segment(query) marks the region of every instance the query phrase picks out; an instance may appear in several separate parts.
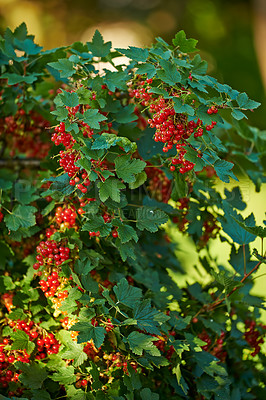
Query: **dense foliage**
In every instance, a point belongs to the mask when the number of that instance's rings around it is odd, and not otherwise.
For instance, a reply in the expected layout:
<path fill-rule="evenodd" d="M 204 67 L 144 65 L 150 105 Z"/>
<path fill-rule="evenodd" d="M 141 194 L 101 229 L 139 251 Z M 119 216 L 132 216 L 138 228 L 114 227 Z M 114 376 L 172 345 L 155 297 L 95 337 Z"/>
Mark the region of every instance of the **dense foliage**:
<path fill-rule="evenodd" d="M 159 38 L 151 48 L 112 49 L 110 41 L 106 43 L 97 30 L 90 43 L 77 42 L 68 47 L 42 51 L 22 23 L 13 33 L 9 28 L 1 39 L 1 98 L 0 102 L 1 146 L 1 239 L 0 244 L 2 321 L 0 351 L 0 399 L 14 398 L 46 400 L 63 398 L 74 399 L 154 400 L 161 399 L 264 399 L 265 382 L 265 355 L 261 349 L 265 328 L 259 315 L 264 300 L 249 293 L 253 287 L 252 275 L 265 261 L 263 246 L 266 228 L 256 225 L 253 214 L 244 220 L 239 212 L 246 208 L 238 186 L 221 194 L 215 187 L 218 180 L 228 183 L 245 173 L 259 190 L 264 178 L 266 142 L 265 133 L 243 122 L 247 112 L 260 106 L 256 101 L 207 75 L 207 64 L 196 52 L 196 40 L 187 38 L 181 30 L 169 45 Z M 176 244 L 171 235 L 175 230 L 190 238 L 198 253 L 198 266 L 205 274 L 203 281 L 182 287 L 175 277 L 188 274 L 175 255 Z M 231 247 L 230 259 L 220 266 L 209 250 L 213 239 L 227 242 Z M 262 248 L 251 251 L 250 244 L 257 236 L 261 238 Z"/>

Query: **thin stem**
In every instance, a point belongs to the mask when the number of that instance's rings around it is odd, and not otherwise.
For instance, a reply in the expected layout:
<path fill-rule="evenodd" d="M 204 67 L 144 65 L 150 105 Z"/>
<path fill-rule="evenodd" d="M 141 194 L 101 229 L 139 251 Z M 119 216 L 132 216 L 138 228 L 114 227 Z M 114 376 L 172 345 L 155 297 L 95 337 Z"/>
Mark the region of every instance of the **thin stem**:
<path fill-rule="evenodd" d="M 263 248 L 263 236 L 261 239 L 261 255 L 263 256 L 264 251 Z"/>
<path fill-rule="evenodd" d="M 217 299 L 215 302 L 208 305 L 207 304 L 202 307 L 193 317 L 194 318 L 201 314 L 202 312 L 207 311 L 211 311 L 215 308 L 223 303 L 226 299 L 227 298 L 236 291 L 239 287 L 234 287 L 228 294 L 221 299 L 217 301 Z M 253 273 L 258 269 L 262 262 L 261 260 L 260 262 L 258 262 L 254 268 L 242 278 L 240 282 L 242 283 Z"/>
<path fill-rule="evenodd" d="M 246 276 L 246 263 L 245 248 L 245 244 L 243 244 L 243 251 L 244 265 L 244 276 Z"/>

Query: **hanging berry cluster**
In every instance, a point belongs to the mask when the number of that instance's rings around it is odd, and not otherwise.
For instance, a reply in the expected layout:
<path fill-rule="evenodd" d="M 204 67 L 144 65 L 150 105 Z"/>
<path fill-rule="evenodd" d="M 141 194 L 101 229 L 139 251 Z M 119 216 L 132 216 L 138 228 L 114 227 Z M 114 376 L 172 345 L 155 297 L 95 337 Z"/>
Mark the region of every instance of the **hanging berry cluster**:
<path fill-rule="evenodd" d="M 150 192 L 153 197 L 160 201 L 167 203 L 171 195 L 171 180 L 167 178 L 166 174 L 164 173 L 162 169 L 155 167 L 154 167 L 149 163 L 146 164 L 148 165 L 145 169 L 145 171 L 149 180 L 147 188 Z"/>
<path fill-rule="evenodd" d="M 16 338 L 21 337 L 26 334 L 33 348 L 36 347 L 34 351 L 34 356 L 36 360 L 41 360 L 45 359 L 50 355 L 59 353 L 60 344 L 53 333 L 47 333 L 39 324 L 27 319 L 23 320 L 18 319 L 14 320 L 8 319 L 6 323 L 13 333 L 4 338 L 0 344 L 0 386 L 4 389 L 12 386 L 12 382 L 16 383 L 14 391 L 10 390 L 8 393 L 9 396 L 22 396 L 24 389 L 19 380 L 20 370 L 18 374 L 14 369 L 14 363 L 18 361 L 24 363 L 30 363 L 31 351 L 24 349 L 14 349 L 16 342 Z"/>
<path fill-rule="evenodd" d="M 197 336 L 203 341 L 207 343 L 203 346 L 202 347 L 203 350 L 209 352 L 214 356 L 221 360 L 223 362 L 224 362 L 227 356 L 227 352 L 224 347 L 224 343 L 226 334 L 222 331 L 219 337 L 217 337 L 213 340 L 208 333 L 204 330 Z"/>
<path fill-rule="evenodd" d="M 56 222 L 60 227 L 62 229 L 70 228 L 75 226 L 77 214 L 74 206 L 69 206 L 71 207 L 57 207 L 56 210 L 55 214 Z"/>
<path fill-rule="evenodd" d="M 211 131 L 217 123 L 214 121 L 209 125 L 204 125 L 201 119 L 189 120 L 187 114 L 175 112 L 173 98 L 180 98 L 183 96 L 188 96 L 192 93 L 183 87 L 178 91 L 171 90 L 171 97 L 166 99 L 161 96 L 157 96 L 152 93 L 152 88 L 150 85 L 154 79 L 141 80 L 141 76 L 137 76 L 137 80 L 135 84 L 138 88 L 129 87 L 129 96 L 137 101 L 139 100 L 140 104 L 148 109 L 152 117 L 147 120 L 150 127 L 156 129 L 154 136 L 154 141 L 164 143 L 163 151 L 166 153 L 175 147 L 177 151 L 177 155 L 172 160 L 170 170 L 173 171 L 178 167 L 178 171 L 183 174 L 193 169 L 196 164 L 185 159 L 187 140 L 192 134 L 196 139 L 204 134 L 204 130 Z M 215 114 L 219 111 L 215 106 L 211 106 L 207 111 L 208 115 Z M 197 156 L 202 157 L 199 151 Z"/>
<path fill-rule="evenodd" d="M 248 344 L 254 349 L 251 354 L 252 358 L 253 357 L 259 353 L 261 347 L 264 342 L 263 336 L 257 328 L 256 330 L 256 322 L 253 320 L 246 320 L 245 323 L 245 330 L 244 337 Z M 265 325 L 261 327 L 265 330 L 266 326 Z"/>
<path fill-rule="evenodd" d="M 71 178 L 69 182 L 70 186 L 75 186 L 84 194 L 86 193 L 91 182 L 88 178 L 88 173 L 76 164 L 81 157 L 81 155 L 79 151 L 73 148 L 76 141 L 70 133 L 66 132 L 65 122 L 60 122 L 60 124 L 55 127 L 55 132 L 52 136 L 51 139 L 56 146 L 61 145 L 65 146 L 65 150 L 60 150 L 59 153 L 60 157 L 59 164 L 68 175 Z M 108 168 L 105 160 L 95 160 L 91 159 L 91 170 L 95 171 L 100 178 L 104 181 L 106 179 L 101 175 L 101 171 Z M 82 106 L 79 105 L 74 107 L 66 107 L 71 122 L 78 112 L 83 114 L 85 110 L 90 108 L 90 105 Z M 78 121 L 78 126 L 84 137 L 92 138 L 94 133 L 93 129 L 88 124 L 83 121 Z M 113 123 L 104 123 L 102 131 L 97 133 L 110 132 Z M 95 99 L 95 93 L 91 96 Z"/>
<path fill-rule="evenodd" d="M 25 109 L 19 108 L 15 115 L 11 115 L 4 118 L 0 119 L 0 139 L 2 138 L 6 144 L 6 146 L 9 150 L 9 155 L 13 157 L 18 154 L 23 153 L 26 157 L 33 158 L 42 159 L 47 156 L 50 146 L 47 133 L 47 141 L 44 140 L 45 136 L 50 124 L 38 113 L 32 110 L 26 114 Z"/>
<path fill-rule="evenodd" d="M 65 261 L 69 259 L 69 255 L 70 251 L 69 247 L 63 245 L 53 240 L 48 239 L 48 240 L 40 242 L 36 249 L 37 251 L 36 262 L 33 267 L 37 271 L 40 267 L 48 265 L 49 266 L 54 265 L 59 266 Z"/>

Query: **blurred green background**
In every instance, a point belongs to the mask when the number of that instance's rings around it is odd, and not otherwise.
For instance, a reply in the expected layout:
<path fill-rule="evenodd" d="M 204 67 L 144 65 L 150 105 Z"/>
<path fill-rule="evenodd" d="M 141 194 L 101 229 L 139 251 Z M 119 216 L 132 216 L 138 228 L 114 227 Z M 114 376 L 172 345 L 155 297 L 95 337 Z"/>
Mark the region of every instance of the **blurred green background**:
<path fill-rule="evenodd" d="M 262 103 L 261 107 L 253 113 L 249 113 L 249 123 L 262 129 L 266 129 L 265 107 L 266 99 L 266 0 L 75 0 L 0 0 L 0 30 L 2 34 L 6 27 L 14 28 L 25 20 L 30 34 L 34 34 L 38 43 L 46 49 L 70 44 L 76 41 L 89 41 L 95 30 L 99 29 L 106 41 L 111 39 L 114 47 L 141 46 L 149 45 L 158 36 L 169 42 L 179 30 L 183 29 L 188 36 L 199 40 L 198 46 L 202 56 L 209 64 L 209 73 L 238 90 L 247 92 L 250 98 Z M 256 193 L 252 183 L 242 179 L 241 186 L 244 192 L 244 199 L 249 203 L 245 214 L 254 211 L 258 224 L 262 224 L 265 213 L 265 205 L 266 189 L 265 184 L 260 194 Z M 182 248 L 177 252 L 187 267 L 191 269 L 190 279 L 205 279 L 197 274 L 194 266 L 197 262 L 197 253 L 193 254 L 190 244 L 182 239 Z M 219 242 L 212 249 L 218 257 L 219 262 L 226 263 L 228 255 L 225 245 Z M 266 279 L 265 273 L 260 279 L 256 279 L 255 292 L 265 295 Z M 257 275 L 263 275 L 262 266 Z"/>

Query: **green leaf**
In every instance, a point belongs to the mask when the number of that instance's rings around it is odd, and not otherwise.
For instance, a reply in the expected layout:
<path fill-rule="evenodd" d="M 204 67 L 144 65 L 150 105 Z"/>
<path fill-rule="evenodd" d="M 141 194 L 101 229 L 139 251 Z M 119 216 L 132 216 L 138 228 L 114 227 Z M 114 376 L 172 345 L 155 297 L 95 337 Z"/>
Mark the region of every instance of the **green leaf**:
<path fill-rule="evenodd" d="M 101 216 L 90 216 L 84 224 L 82 228 L 82 231 L 88 231 L 95 232 L 99 231 L 101 236 L 104 237 L 108 235 L 111 231 L 112 225 L 109 223 L 105 223 L 103 217 Z"/>
<path fill-rule="evenodd" d="M 122 245 L 123 244 L 126 243 L 133 239 L 136 243 L 138 241 L 138 237 L 136 232 L 134 228 L 131 226 L 120 221 L 120 220 L 117 219 L 112 221 L 113 225 L 117 227 L 117 231 Z"/>
<path fill-rule="evenodd" d="M 77 287 L 72 288 L 69 290 L 69 294 L 67 298 L 63 300 L 61 305 L 60 308 L 61 311 L 69 313 L 69 314 L 74 312 L 76 311 L 78 307 L 77 306 L 76 300 L 79 300 L 81 298 L 82 294 Z M 74 278 L 75 278 L 75 274 L 72 273 L 73 279 L 73 281 L 75 281 Z M 80 284 L 80 282 L 76 282 L 79 284 Z"/>
<path fill-rule="evenodd" d="M 241 119 L 245 118 L 247 119 L 246 115 L 242 112 L 240 110 L 234 109 L 231 114 L 234 119 L 239 120 L 243 120 Z"/>
<path fill-rule="evenodd" d="M 154 65 L 152 64 L 146 63 L 138 66 L 138 68 L 136 72 L 137 75 L 147 74 L 147 78 L 149 78 L 149 79 L 154 77 L 156 73 L 156 69 Z"/>
<path fill-rule="evenodd" d="M 212 376 L 219 375 L 223 376 L 227 376 L 227 372 L 225 368 L 218 364 L 219 360 L 208 352 L 203 351 L 201 352 L 196 352 L 194 353 L 194 357 L 196 360 L 200 368 L 204 370 L 208 375 Z"/>
<path fill-rule="evenodd" d="M 14 332 L 13 332 L 11 336 L 11 338 L 13 341 L 12 345 L 11 346 L 11 350 L 26 350 L 28 354 L 32 353 L 35 347 L 35 344 L 29 340 L 29 336 L 23 331 L 22 330 L 18 330 Z"/>
<path fill-rule="evenodd" d="M 186 395 L 189 389 L 189 388 L 185 380 L 182 375 L 181 370 L 180 364 L 178 364 L 173 368 L 173 372 L 176 376 L 178 384 Z"/>
<path fill-rule="evenodd" d="M 198 42 L 198 40 L 190 38 L 191 39 L 187 39 L 186 36 L 185 32 L 182 30 L 176 34 L 174 39 L 172 41 L 173 45 L 178 47 L 181 52 L 188 53 L 197 51 L 196 46 Z"/>
<path fill-rule="evenodd" d="M 148 128 L 146 128 L 141 137 L 137 142 L 138 150 L 140 156 L 145 160 L 150 160 L 154 155 L 161 154 L 162 152 L 163 145 L 159 142 L 155 142 L 153 138 L 154 134 L 154 129 Z"/>
<path fill-rule="evenodd" d="M 116 136 L 118 135 L 106 133 L 105 132 L 100 135 L 94 135 L 95 140 L 94 141 L 91 147 L 92 150 L 97 149 L 97 150 L 102 149 L 108 149 L 113 146 L 119 145 L 119 146 L 123 147 L 126 152 L 131 151 L 135 151 L 136 149 L 136 144 L 131 142 L 128 138 L 124 137 Z"/>
<path fill-rule="evenodd" d="M 111 42 L 104 42 L 103 37 L 99 31 L 97 30 L 96 30 L 93 37 L 92 42 L 87 42 L 88 50 L 92 52 L 93 57 L 105 57 L 109 54 L 112 44 Z"/>
<path fill-rule="evenodd" d="M 149 333 L 159 335 L 160 333 L 159 329 L 158 328 L 160 325 L 157 319 L 160 315 L 161 313 L 156 310 L 156 309 L 151 307 L 149 299 L 145 299 L 145 300 L 141 302 L 136 304 L 133 311 L 133 317 L 136 321 L 137 319 L 137 324 L 139 328 L 148 332 Z"/>
<path fill-rule="evenodd" d="M 24 228 L 28 228 L 34 225 L 36 221 L 35 217 L 34 213 L 35 214 L 37 210 L 35 207 L 32 206 L 16 205 L 10 214 L 6 214 L 4 218 L 4 220 L 8 229 L 12 231 L 17 231 L 20 227 Z"/>
<path fill-rule="evenodd" d="M 148 352 L 150 354 L 156 356 L 160 356 L 161 354 L 159 350 L 157 348 L 153 343 L 153 342 L 158 340 L 158 338 L 149 336 L 145 334 L 135 331 L 134 331 L 130 333 L 128 337 L 124 339 L 125 341 L 129 343 L 130 348 L 134 354 L 138 355 L 142 355 L 144 350 Z"/>
<path fill-rule="evenodd" d="M 15 310 L 10 313 L 9 314 L 9 318 L 13 320 L 18 320 L 18 319 L 22 320 L 27 318 L 27 314 L 25 314 L 23 310 L 19 308 L 16 308 Z M 14 287 L 15 289 L 15 286 Z"/>
<path fill-rule="evenodd" d="M 35 44 L 33 40 L 29 38 L 23 40 L 19 40 L 16 38 L 15 37 L 14 43 L 17 47 L 19 50 L 23 51 L 28 55 L 37 55 L 41 51 L 43 47 L 39 46 L 36 44 Z"/>
<path fill-rule="evenodd" d="M 61 352 L 60 353 L 62 357 L 69 360 L 73 360 L 73 364 L 75 368 L 81 365 L 86 361 L 88 357 L 86 353 L 83 350 L 84 346 L 75 342 L 74 342 L 70 339 L 67 343 L 67 349 L 65 349 Z"/>
<path fill-rule="evenodd" d="M 75 162 L 75 166 L 76 165 L 84 169 L 89 173 L 91 170 L 91 162 L 85 157 L 83 157 L 81 158 Z"/>
<path fill-rule="evenodd" d="M 125 186 L 122 182 L 117 179 L 113 178 L 109 178 L 104 182 L 98 182 L 97 187 L 98 185 L 99 191 L 99 196 L 101 201 L 104 202 L 109 198 L 115 201 L 115 202 L 119 202 L 120 200 L 120 190 L 125 188 Z"/>
<path fill-rule="evenodd" d="M 128 49 L 117 48 L 114 50 L 116 50 L 122 54 L 131 59 L 140 62 L 145 62 L 149 56 L 149 51 L 146 49 L 135 47 L 130 45 Z"/>
<path fill-rule="evenodd" d="M 68 92 L 61 89 L 61 94 L 60 92 L 58 96 L 62 102 L 66 107 L 71 107 L 69 108 L 75 107 L 79 105 L 79 99 L 77 93 L 73 92 Z"/>
<path fill-rule="evenodd" d="M 0 189 L 4 190 L 8 190 L 12 188 L 13 184 L 13 182 L 11 181 L 0 178 Z"/>
<path fill-rule="evenodd" d="M 217 160 L 213 165 L 214 168 L 218 177 L 224 182 L 229 183 L 230 181 L 230 177 L 237 181 L 238 181 L 238 179 L 233 173 L 231 170 L 234 166 L 234 164 L 230 162 L 223 160 Z"/>
<path fill-rule="evenodd" d="M 236 246 L 233 245 L 231 250 L 230 257 L 229 261 L 232 267 L 234 268 L 237 273 L 243 276 L 244 274 L 245 269 L 247 274 L 248 273 L 256 266 L 257 262 L 256 261 L 252 261 L 250 260 L 251 256 L 250 251 L 250 247 L 245 245 L 245 250 L 243 245 L 236 249 Z"/>
<path fill-rule="evenodd" d="M 46 65 L 48 65 L 55 69 L 60 71 L 60 77 L 63 78 L 67 78 L 73 75 L 76 71 L 74 67 L 74 63 L 69 60 L 65 58 L 61 59 L 60 59 L 56 62 L 51 62 Z"/>
<path fill-rule="evenodd" d="M 145 183 L 147 179 L 147 175 L 145 171 L 139 172 L 141 173 L 136 174 L 135 178 L 135 182 L 129 183 L 129 188 L 131 189 L 135 189 L 139 187 Z"/>
<path fill-rule="evenodd" d="M 89 322 L 81 321 L 73 325 L 70 329 L 71 330 L 80 332 L 79 333 L 77 339 L 78 344 L 79 343 L 87 342 L 92 339 L 96 347 L 97 348 L 101 347 L 104 341 L 106 331 L 104 327 L 98 326 L 94 326 L 88 321 Z"/>
<path fill-rule="evenodd" d="M 244 222 L 246 226 L 255 226 L 255 219 L 253 213 L 248 216 L 244 221 L 242 216 L 235 211 L 224 202 L 223 207 L 225 215 L 225 218 L 218 218 L 222 225 L 224 232 L 228 234 L 233 240 L 235 242 L 242 245 L 250 243 L 256 239 L 256 235 L 249 232 L 241 226 L 236 221 Z"/>
<path fill-rule="evenodd" d="M 185 351 L 189 351 L 190 349 L 189 345 L 183 340 L 175 340 L 175 341 L 170 344 L 174 347 L 174 348 L 176 352 L 179 356 Z M 204 343 L 205 345 L 205 342 Z"/>
<path fill-rule="evenodd" d="M 54 201 L 49 202 L 46 207 L 42 209 L 41 214 L 44 216 L 46 216 L 51 213 L 51 212 L 54 208 L 56 204 L 56 201 L 52 200 Z"/>
<path fill-rule="evenodd" d="M 68 399 L 79 400 L 95 400 L 94 394 L 86 392 L 84 390 L 80 389 L 76 389 L 75 386 L 71 385 L 65 387 L 68 398 Z"/>
<path fill-rule="evenodd" d="M 78 118 L 86 123 L 93 129 L 100 129 L 100 122 L 101 122 L 107 119 L 105 116 L 100 113 L 99 113 L 98 109 L 88 109 L 82 114 L 78 113 L 77 116 Z"/>
<path fill-rule="evenodd" d="M 67 173 L 65 173 L 56 177 L 51 177 L 43 181 L 51 181 L 52 183 L 51 187 L 50 185 L 50 190 L 55 191 L 57 191 L 65 195 L 66 196 L 71 194 L 74 190 L 73 186 L 69 185 L 69 181 L 70 179 Z"/>
<path fill-rule="evenodd" d="M 39 196 L 33 194 L 36 192 L 36 187 L 31 186 L 27 181 L 23 181 L 21 180 L 17 182 L 16 182 L 14 186 L 14 195 L 16 200 L 20 203 L 24 205 L 28 204 L 36 200 Z"/>
<path fill-rule="evenodd" d="M 7 292 L 7 291 L 15 289 L 15 286 L 13 282 L 11 277 L 9 276 L 1 275 L 0 278 L 0 292 L 3 293 Z"/>
<path fill-rule="evenodd" d="M 254 101 L 249 99 L 246 93 L 244 92 L 245 93 L 241 93 L 237 96 L 236 100 L 239 106 L 240 107 L 246 109 L 255 109 L 260 106 L 261 103 Z"/>
<path fill-rule="evenodd" d="M 142 295 L 142 293 L 141 289 L 130 285 L 129 284 L 126 278 L 122 278 L 113 289 L 113 290 L 116 295 L 118 301 L 123 304 L 131 308 L 133 308 L 137 302 L 141 299 Z"/>
<path fill-rule="evenodd" d="M 120 254 L 123 261 L 126 261 L 127 257 L 128 258 L 136 259 L 135 246 L 135 242 L 134 244 L 133 240 L 127 242 L 123 244 L 122 244 L 120 239 L 119 238 L 115 240 L 115 245 L 119 251 Z"/>
<path fill-rule="evenodd" d="M 143 206 L 142 208 L 138 208 L 137 213 L 137 221 L 136 225 L 138 229 L 143 230 L 145 229 L 152 233 L 158 231 L 158 227 L 168 221 L 168 217 L 166 213 L 160 210 L 155 210 L 154 208 Z"/>
<path fill-rule="evenodd" d="M 39 389 L 41 388 L 43 383 L 47 377 L 48 373 L 44 365 L 35 363 L 30 364 L 26 364 L 21 362 L 16 362 L 15 366 L 19 369 L 23 371 L 19 378 L 20 382 L 28 388 L 33 389 Z"/>
<path fill-rule="evenodd" d="M 35 74 L 27 75 L 21 75 L 14 73 L 4 73 L 0 78 L 3 79 L 8 79 L 8 85 L 16 85 L 16 84 L 24 82 L 30 85 L 31 84 L 35 81 L 37 80 L 37 76 L 33 75 Z"/>
<path fill-rule="evenodd" d="M 118 123 L 127 123 L 135 121 L 139 118 L 137 116 L 134 112 L 135 108 L 135 105 L 133 104 L 129 104 L 129 105 L 122 107 L 114 114 L 114 117 Z"/>
<path fill-rule="evenodd" d="M 124 156 L 120 156 L 115 159 L 115 165 L 117 176 L 122 179 L 127 183 L 131 183 L 135 182 L 136 178 L 135 175 L 143 171 L 146 165 L 145 161 L 139 159 L 131 158 L 130 155 L 122 155 Z"/>
<path fill-rule="evenodd" d="M 193 57 L 191 64 L 192 62 L 193 68 L 193 74 L 202 74 L 202 75 L 206 74 L 208 69 L 208 65 L 207 61 L 201 59 L 201 56 L 198 54 L 196 54 L 194 58 Z"/>
<path fill-rule="evenodd" d="M 247 226 L 244 222 L 240 221 L 236 218 L 232 216 L 232 217 L 238 225 L 239 225 L 243 228 L 248 232 L 251 234 L 259 237 L 262 238 L 266 237 L 266 228 L 261 226 Z"/>
<path fill-rule="evenodd" d="M 128 78 L 128 75 L 126 71 L 106 71 L 106 75 L 104 77 L 104 82 L 107 86 L 109 90 L 113 92 L 117 89 L 122 90 L 126 90 L 127 88 L 126 82 Z"/>
<path fill-rule="evenodd" d="M 188 104 L 184 104 L 182 100 L 183 99 L 178 98 L 174 97 L 176 98 L 173 98 L 174 105 L 174 109 L 176 113 L 185 113 L 191 116 L 193 116 L 195 112 L 194 111 L 193 107 L 189 106 Z"/>
<path fill-rule="evenodd" d="M 128 390 L 133 392 L 133 390 L 139 390 L 142 386 L 142 385 L 139 374 L 137 374 L 131 366 L 128 366 L 128 374 L 125 374 L 123 378 L 123 381 Z M 116 399 L 114 400 L 118 400 L 120 399 Z M 123 397 L 122 400 L 124 399 Z"/>
<path fill-rule="evenodd" d="M 62 385 L 70 384 L 76 382 L 76 379 L 75 370 L 73 366 L 69 366 L 65 367 L 60 367 L 56 370 L 59 372 L 54 373 L 51 377 L 52 380 L 58 382 Z"/>
<path fill-rule="evenodd" d="M 164 82 L 170 85 L 174 85 L 179 82 L 181 81 L 181 75 L 178 71 L 176 65 L 172 64 L 170 61 L 164 60 L 160 60 L 160 63 L 159 63 L 162 68 L 163 69 L 157 70 L 157 76 Z"/>
<path fill-rule="evenodd" d="M 58 121 L 64 121 L 68 119 L 68 111 L 65 107 L 61 107 L 59 106 L 55 109 L 57 110 L 51 111 L 51 115 L 52 114 L 56 116 Z"/>
<path fill-rule="evenodd" d="M 45 390 L 39 389 L 33 389 L 32 392 L 33 394 L 33 398 L 32 396 L 31 400 L 51 400 L 50 394 Z"/>
<path fill-rule="evenodd" d="M 235 187 L 230 191 L 229 190 L 225 188 L 224 191 L 224 193 L 226 197 L 227 202 L 233 207 L 237 209 L 242 211 L 246 208 L 246 204 L 243 200 L 241 192 L 239 186 Z"/>
<path fill-rule="evenodd" d="M 156 393 L 150 392 L 152 391 L 148 388 L 143 388 L 140 392 L 141 399 L 144 400 L 159 400 L 159 395 Z"/>

